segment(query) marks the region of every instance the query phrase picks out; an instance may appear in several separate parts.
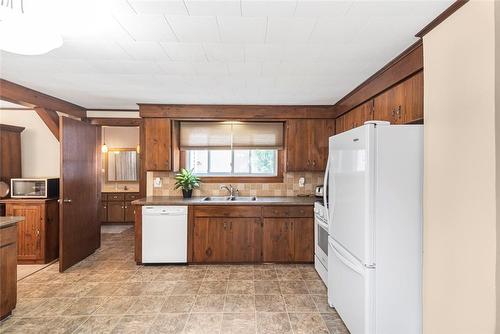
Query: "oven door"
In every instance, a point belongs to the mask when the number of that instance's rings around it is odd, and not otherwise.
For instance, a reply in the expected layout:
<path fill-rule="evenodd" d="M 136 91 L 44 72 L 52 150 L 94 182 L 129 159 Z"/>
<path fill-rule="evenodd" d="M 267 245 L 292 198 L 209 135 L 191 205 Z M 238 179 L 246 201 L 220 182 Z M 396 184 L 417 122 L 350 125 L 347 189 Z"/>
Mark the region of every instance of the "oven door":
<path fill-rule="evenodd" d="M 315 253 L 316 257 L 323 265 L 327 270 L 328 266 L 328 224 L 324 222 L 319 218 L 315 218 Z"/>

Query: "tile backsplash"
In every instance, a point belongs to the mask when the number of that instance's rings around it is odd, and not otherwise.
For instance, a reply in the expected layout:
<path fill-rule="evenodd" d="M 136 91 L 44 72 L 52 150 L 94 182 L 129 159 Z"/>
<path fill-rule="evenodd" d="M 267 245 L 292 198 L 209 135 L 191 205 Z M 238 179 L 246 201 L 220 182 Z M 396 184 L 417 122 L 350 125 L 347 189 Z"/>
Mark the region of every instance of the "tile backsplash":
<path fill-rule="evenodd" d="M 238 189 L 241 196 L 293 196 L 305 194 L 314 194 L 314 186 L 323 184 L 324 173 L 320 172 L 292 172 L 284 174 L 284 183 L 232 183 Z M 183 196 L 180 189 L 174 190 L 174 179 L 175 173 L 165 172 L 148 172 L 147 181 L 147 196 Z M 219 183 L 202 183 L 199 189 L 194 189 L 193 196 L 222 196 L 227 195 L 227 190 L 219 190 L 220 184 L 228 184 L 223 182 Z M 161 178 L 162 183 L 161 187 L 153 187 L 154 179 L 158 177 Z M 299 187 L 299 178 L 304 176 L 305 180 L 305 187 Z"/>

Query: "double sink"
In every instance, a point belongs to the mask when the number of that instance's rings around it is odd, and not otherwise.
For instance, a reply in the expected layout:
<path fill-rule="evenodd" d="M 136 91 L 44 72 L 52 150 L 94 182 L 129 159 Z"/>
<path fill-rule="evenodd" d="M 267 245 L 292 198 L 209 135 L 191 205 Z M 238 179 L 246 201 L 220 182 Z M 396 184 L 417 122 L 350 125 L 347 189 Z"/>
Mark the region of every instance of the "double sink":
<path fill-rule="evenodd" d="M 218 202 L 229 202 L 227 201 L 234 202 L 245 202 L 256 201 L 258 197 L 252 196 L 211 196 L 209 197 L 205 197 L 201 200 L 203 201 Z"/>

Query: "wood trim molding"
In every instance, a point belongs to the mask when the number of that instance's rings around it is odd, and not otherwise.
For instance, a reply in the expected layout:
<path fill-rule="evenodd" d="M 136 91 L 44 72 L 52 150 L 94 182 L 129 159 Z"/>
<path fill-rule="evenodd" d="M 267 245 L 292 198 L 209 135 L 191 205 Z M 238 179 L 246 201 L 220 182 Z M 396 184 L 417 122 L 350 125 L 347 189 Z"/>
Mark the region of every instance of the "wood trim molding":
<path fill-rule="evenodd" d="M 433 29 L 444 21 L 455 12 L 468 2 L 470 0 L 456 0 L 454 3 L 439 15 L 415 35 L 417 37 L 422 38 Z"/>
<path fill-rule="evenodd" d="M 40 107 L 61 112 L 78 118 L 82 118 L 86 117 L 86 109 L 80 106 L 63 100 L 37 91 L 0 78 L 0 99 L 3 100 L 31 108 Z"/>
<path fill-rule="evenodd" d="M 46 125 L 58 141 L 59 141 L 59 117 L 57 113 L 55 111 L 39 107 L 35 107 L 34 110 Z"/>
<path fill-rule="evenodd" d="M 140 126 L 142 122 L 142 118 L 106 118 L 88 117 L 90 118 L 86 118 L 89 120 L 90 124 L 104 126 L 117 126 L 132 127 L 136 127 Z"/>
<path fill-rule="evenodd" d="M 335 114 L 334 112 L 335 106 L 316 106 L 260 105 L 182 105 L 160 104 L 139 104 L 141 117 L 149 117 L 153 118 L 158 117 L 178 119 L 202 119 L 206 120 L 211 119 L 215 120 L 222 119 L 239 119 L 243 120 L 254 119 L 279 119 L 302 118 L 333 118 Z"/>
<path fill-rule="evenodd" d="M 24 127 L 22 127 L 10 125 L 4 124 L 0 124 L 0 131 L 18 132 L 20 133 L 21 132 L 26 128 Z"/>
<path fill-rule="evenodd" d="M 400 82 L 419 71 L 423 69 L 423 49 L 422 40 L 419 40 L 408 48 L 382 68 L 341 99 L 335 105 L 335 118 L 336 118 L 356 107 Z"/>

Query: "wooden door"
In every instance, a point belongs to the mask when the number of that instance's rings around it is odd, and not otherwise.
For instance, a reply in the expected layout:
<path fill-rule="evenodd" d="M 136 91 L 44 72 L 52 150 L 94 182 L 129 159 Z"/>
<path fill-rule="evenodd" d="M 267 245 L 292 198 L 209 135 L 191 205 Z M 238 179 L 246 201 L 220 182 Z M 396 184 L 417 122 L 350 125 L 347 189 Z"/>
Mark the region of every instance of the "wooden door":
<path fill-rule="evenodd" d="M 225 252 L 228 234 L 226 233 L 227 223 L 224 218 L 196 218 L 194 222 L 194 231 L 193 258 L 194 262 L 225 262 Z"/>
<path fill-rule="evenodd" d="M 300 262 L 312 262 L 314 259 L 314 222 L 313 218 L 294 218 L 293 221 L 294 245 L 294 260 Z"/>
<path fill-rule="evenodd" d="M 418 121 L 423 120 L 423 90 L 424 86 L 423 77 L 423 70 L 405 81 L 402 84 L 404 92 L 404 103 L 402 107 L 403 109 L 400 116 L 402 123 L 412 123 Z"/>
<path fill-rule="evenodd" d="M 262 242 L 261 237 L 261 222 L 260 218 L 230 218 L 224 220 L 226 232 L 228 235 L 226 240 L 225 259 L 226 262 L 259 262 L 261 258 L 261 246 Z"/>
<path fill-rule="evenodd" d="M 23 261 L 35 261 L 43 259 L 43 240 L 42 236 L 43 232 L 43 224 L 44 206 L 39 204 L 21 204 L 21 205 L 9 203 L 6 208 L 7 215 L 12 216 L 21 216 L 25 218 L 22 222 L 18 223 L 17 232 L 18 230 L 17 248 L 18 260 Z"/>
<path fill-rule="evenodd" d="M 308 137 L 308 127 L 307 120 L 297 119 L 287 121 L 286 142 L 287 149 L 286 152 L 286 171 L 304 171 L 308 169 L 310 162 L 308 154 L 309 146 L 310 141 Z"/>
<path fill-rule="evenodd" d="M 125 214 L 124 206 L 123 202 L 108 202 L 107 205 L 107 222 L 113 222 L 120 223 L 124 222 Z"/>
<path fill-rule="evenodd" d="M 132 202 L 125 202 L 124 211 L 124 221 L 127 222 L 133 222 L 135 218 L 134 206 L 130 203 Z"/>
<path fill-rule="evenodd" d="M 162 118 L 143 118 L 144 140 L 144 165 L 146 171 L 171 171 L 171 123 L 170 119 Z"/>
<path fill-rule="evenodd" d="M 294 258 L 294 239 L 292 221 L 287 218 L 265 218 L 263 222 L 263 262 L 291 262 Z"/>
<path fill-rule="evenodd" d="M 329 137 L 335 134 L 335 119 L 319 119 L 315 120 L 307 120 L 307 128 L 308 138 L 310 138 L 310 143 L 308 151 L 308 159 L 310 162 L 307 170 L 312 171 L 324 171 L 326 167 L 326 162 L 328 157 Z"/>
<path fill-rule="evenodd" d="M 100 128 L 90 124 L 82 122 L 66 117 L 60 117 L 60 144 L 61 148 L 60 209 L 60 247 L 59 268 L 61 272 L 65 270 L 87 257 L 100 247 L 100 224 L 98 214 L 100 199 L 100 158 L 101 153 L 100 146 Z"/>

